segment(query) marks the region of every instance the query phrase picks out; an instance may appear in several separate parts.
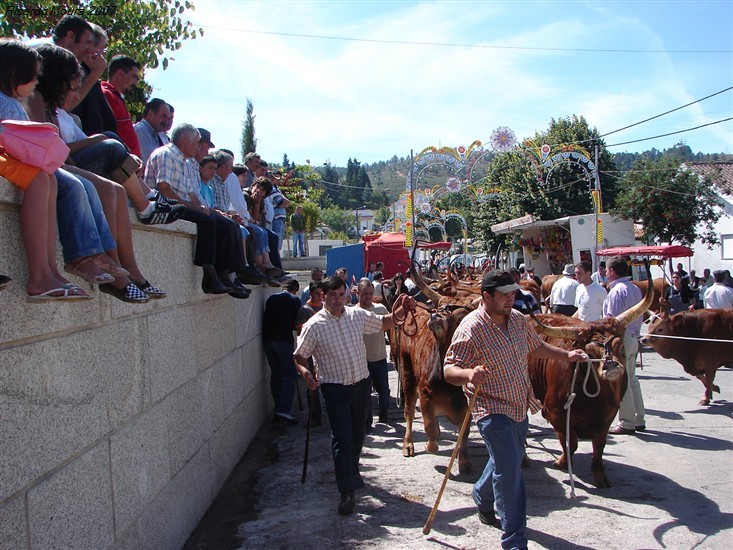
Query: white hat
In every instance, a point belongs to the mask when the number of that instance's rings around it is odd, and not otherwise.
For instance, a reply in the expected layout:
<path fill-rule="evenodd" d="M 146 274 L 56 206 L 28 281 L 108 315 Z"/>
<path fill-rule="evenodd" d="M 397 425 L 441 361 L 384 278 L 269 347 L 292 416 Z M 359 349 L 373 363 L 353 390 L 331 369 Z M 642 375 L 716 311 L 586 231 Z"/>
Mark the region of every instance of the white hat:
<path fill-rule="evenodd" d="M 565 275 L 573 276 L 575 275 L 574 268 L 574 264 L 566 264 L 564 267 L 562 274 Z"/>

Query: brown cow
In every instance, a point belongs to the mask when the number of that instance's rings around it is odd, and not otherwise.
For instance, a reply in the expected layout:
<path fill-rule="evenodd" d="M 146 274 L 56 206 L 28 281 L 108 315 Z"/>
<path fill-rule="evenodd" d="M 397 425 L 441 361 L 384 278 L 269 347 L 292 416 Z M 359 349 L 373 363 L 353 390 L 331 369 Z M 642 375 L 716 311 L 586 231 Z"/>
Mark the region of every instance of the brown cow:
<path fill-rule="evenodd" d="M 602 457 L 609 428 L 618 411 L 619 405 L 627 386 L 623 338 L 626 326 L 645 312 L 653 298 L 653 287 L 641 302 L 616 318 L 606 318 L 590 323 L 560 315 L 539 315 L 534 318 L 540 322 L 536 328 L 546 342 L 564 349 L 583 348 L 590 358 L 602 361 L 591 365 L 597 375 L 587 372 L 588 364 L 577 364 L 578 374 L 572 388 L 575 364 L 554 360 L 529 358 L 529 373 L 535 395 L 543 404 L 542 414 L 554 428 L 563 451 L 555 466 L 567 470 L 568 450 L 571 458 L 577 448 L 578 439 L 591 439 L 593 448 L 591 471 L 594 485 L 598 487 L 611 487 L 603 466 Z M 568 411 L 565 407 L 571 392 L 576 393 L 570 408 L 570 449 L 566 449 L 566 425 Z M 592 378 L 585 383 L 586 373 Z"/>
<path fill-rule="evenodd" d="M 538 304 L 542 303 L 541 289 L 534 280 L 525 279 L 521 279 L 519 282 L 521 289 L 530 292 L 534 297 Z"/>
<path fill-rule="evenodd" d="M 552 288 L 554 284 L 563 275 L 554 275 L 550 274 L 542 277 L 541 294 L 541 300 L 538 302 L 540 306 L 545 308 L 544 310 L 550 312 L 550 307 L 549 300 Z"/>
<path fill-rule="evenodd" d="M 659 303 L 660 298 L 664 296 L 664 287 L 669 285 L 664 278 L 657 278 L 653 280 L 654 296 L 652 303 L 648 309 L 655 313 L 661 310 Z M 640 289 L 644 296 L 649 282 L 645 280 L 643 281 L 633 281 L 631 282 Z"/>
<path fill-rule="evenodd" d="M 467 403 L 461 388 L 447 383 L 443 375 L 443 360 L 453 334 L 462 319 L 471 310 L 463 306 L 444 306 L 431 313 L 421 309 L 416 310 L 417 332 L 411 336 L 406 334 L 406 330 L 397 331 L 396 344 L 391 347 L 394 362 L 401 365 L 401 379 L 404 398 L 404 412 L 406 424 L 406 430 L 403 440 L 403 456 L 408 457 L 415 455 L 412 429 L 418 395 L 426 435 L 428 440 L 426 450 L 430 453 L 437 453 L 440 428 L 436 416 L 443 413 L 453 424 L 460 425 L 466 413 Z M 468 432 L 466 432 L 459 454 L 459 472 L 468 474 L 471 468 L 466 445 Z"/>
<path fill-rule="evenodd" d="M 665 309 L 649 325 L 648 334 L 641 339 L 642 343 L 650 346 L 664 358 L 673 359 L 679 362 L 687 373 L 698 378 L 705 386 L 705 395 L 698 405 L 710 405 L 714 391 L 719 393 L 720 389 L 714 382 L 717 369 L 724 364 L 730 363 L 733 357 L 733 310 L 727 309 L 702 309 L 704 310 L 685 311 L 669 316 Z M 676 336 L 720 340 L 728 340 L 728 342 L 715 342 L 665 338 L 659 336 Z"/>

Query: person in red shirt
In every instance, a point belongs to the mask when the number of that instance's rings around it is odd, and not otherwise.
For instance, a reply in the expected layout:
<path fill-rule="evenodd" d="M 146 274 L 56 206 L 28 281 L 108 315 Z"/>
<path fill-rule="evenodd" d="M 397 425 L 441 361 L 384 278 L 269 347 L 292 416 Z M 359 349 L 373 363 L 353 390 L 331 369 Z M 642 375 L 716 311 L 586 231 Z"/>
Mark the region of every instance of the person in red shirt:
<path fill-rule="evenodd" d="M 113 57 L 109 65 L 108 80 L 101 82 L 102 91 L 115 116 L 117 127 L 117 134 L 133 155 L 141 157 L 141 150 L 137 135 L 134 129 L 129 111 L 124 101 L 124 94 L 138 83 L 141 64 L 129 56 L 118 55 Z"/>

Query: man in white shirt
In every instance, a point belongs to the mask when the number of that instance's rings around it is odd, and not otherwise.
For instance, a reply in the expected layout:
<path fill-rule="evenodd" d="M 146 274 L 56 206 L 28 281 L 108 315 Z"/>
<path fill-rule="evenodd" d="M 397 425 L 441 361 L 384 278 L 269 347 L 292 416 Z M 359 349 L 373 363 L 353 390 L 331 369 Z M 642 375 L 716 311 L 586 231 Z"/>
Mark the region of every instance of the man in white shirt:
<path fill-rule="evenodd" d="M 556 281 L 552 288 L 550 296 L 550 302 L 552 309 L 552 313 L 559 313 L 567 316 L 571 316 L 576 312 L 575 299 L 576 289 L 579 283 L 575 279 L 575 266 L 572 264 L 566 264 L 562 273 L 562 277 Z"/>
<path fill-rule="evenodd" d="M 578 309 L 574 316 L 584 321 L 589 322 L 599 320 L 603 317 L 603 304 L 607 294 L 606 290 L 599 284 L 591 279 L 592 264 L 584 261 L 575 265 L 575 272 L 576 278 L 579 283 L 576 289 L 575 305 Z"/>
<path fill-rule="evenodd" d="M 726 272 L 722 270 L 717 270 L 713 272 L 714 284 L 705 291 L 705 304 L 706 308 L 733 308 L 733 289 L 725 285 Z"/>

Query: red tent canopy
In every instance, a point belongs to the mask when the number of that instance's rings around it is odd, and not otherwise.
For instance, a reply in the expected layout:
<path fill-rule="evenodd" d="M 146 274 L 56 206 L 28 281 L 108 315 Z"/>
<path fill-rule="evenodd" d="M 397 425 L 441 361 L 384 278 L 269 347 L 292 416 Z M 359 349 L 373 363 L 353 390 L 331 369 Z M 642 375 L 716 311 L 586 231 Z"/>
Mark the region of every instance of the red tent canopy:
<path fill-rule="evenodd" d="M 365 247 L 364 255 L 365 257 L 365 266 L 380 261 L 384 263 L 384 275 L 388 279 L 398 272 L 405 272 L 409 267 L 410 261 L 409 252 L 404 246 L 406 236 L 402 233 L 383 233 L 376 235 L 366 235 L 362 237 Z M 437 242 L 431 243 L 425 242 L 421 242 L 418 248 L 427 248 L 443 250 L 449 250 L 452 245 L 448 242 Z"/>
<path fill-rule="evenodd" d="M 693 250 L 687 246 L 677 245 L 663 245 L 661 246 L 616 247 L 599 250 L 595 253 L 599 256 L 613 256 L 617 255 L 626 256 L 645 256 L 656 257 L 665 260 L 672 258 L 689 257 L 693 256 Z"/>

